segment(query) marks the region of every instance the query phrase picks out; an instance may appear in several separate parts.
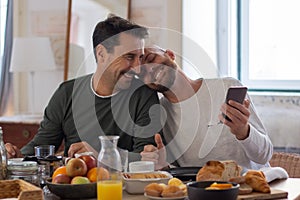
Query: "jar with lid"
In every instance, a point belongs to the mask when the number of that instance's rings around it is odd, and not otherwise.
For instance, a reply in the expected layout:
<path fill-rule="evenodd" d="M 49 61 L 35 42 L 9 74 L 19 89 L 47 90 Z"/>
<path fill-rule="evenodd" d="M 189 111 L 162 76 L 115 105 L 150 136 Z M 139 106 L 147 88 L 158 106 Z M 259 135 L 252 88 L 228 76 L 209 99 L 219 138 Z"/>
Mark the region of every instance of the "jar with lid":
<path fill-rule="evenodd" d="M 122 172 L 121 158 L 118 150 L 117 149 L 117 143 L 120 136 L 100 136 L 99 138 L 101 142 L 101 149 L 98 158 L 98 163 L 97 168 L 98 166 L 97 195 L 97 200 L 110 200 L 112 199 L 117 200 L 122 200 L 122 181 L 121 170 Z"/>
<path fill-rule="evenodd" d="M 35 185 L 39 186 L 40 184 L 39 178 L 38 175 L 38 166 L 37 162 L 31 161 L 23 161 L 20 159 L 13 159 L 8 162 L 7 170 L 8 168 L 8 179 L 21 179 L 29 182 Z"/>
<path fill-rule="evenodd" d="M 7 175 L 7 157 L 6 150 L 3 140 L 3 131 L 1 126 L 0 128 L 0 180 L 2 180 L 6 179 Z"/>

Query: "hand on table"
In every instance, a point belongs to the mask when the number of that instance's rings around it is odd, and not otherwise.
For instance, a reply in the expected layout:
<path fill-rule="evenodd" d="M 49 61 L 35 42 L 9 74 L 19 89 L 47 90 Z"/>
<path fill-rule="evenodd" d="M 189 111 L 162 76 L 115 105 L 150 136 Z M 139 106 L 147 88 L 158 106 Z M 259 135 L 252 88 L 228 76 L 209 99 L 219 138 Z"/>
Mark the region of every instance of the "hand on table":
<path fill-rule="evenodd" d="M 80 142 L 76 143 L 73 143 L 70 147 L 68 151 L 68 156 L 70 157 L 74 157 L 76 153 L 93 152 L 93 154 L 97 159 L 98 153 L 98 152 L 86 142 Z"/>
<path fill-rule="evenodd" d="M 18 148 L 14 145 L 10 143 L 6 143 L 5 146 L 7 153 L 7 155 L 8 159 L 12 158 L 16 158 L 23 157 L 23 156 Z"/>
<path fill-rule="evenodd" d="M 155 134 L 155 141 L 157 146 L 156 147 L 152 145 L 146 145 L 145 144 L 144 149 L 140 154 L 142 156 L 141 160 L 144 161 L 153 161 L 155 164 L 155 170 L 158 170 L 163 169 L 163 168 L 168 166 L 168 164 L 166 161 L 166 152 L 165 147 L 162 141 L 160 134 Z"/>
<path fill-rule="evenodd" d="M 237 139 L 242 140 L 247 138 L 248 137 L 250 128 L 248 122 L 250 116 L 250 112 L 249 108 L 250 104 L 249 100 L 245 99 L 243 103 L 243 104 L 230 100 L 228 104 L 224 103 L 221 108 L 221 112 L 226 114 L 231 120 L 231 121 L 225 119 L 223 115 L 221 113 L 219 116 L 220 121 L 221 121 L 230 128 L 231 133 L 235 135 Z"/>

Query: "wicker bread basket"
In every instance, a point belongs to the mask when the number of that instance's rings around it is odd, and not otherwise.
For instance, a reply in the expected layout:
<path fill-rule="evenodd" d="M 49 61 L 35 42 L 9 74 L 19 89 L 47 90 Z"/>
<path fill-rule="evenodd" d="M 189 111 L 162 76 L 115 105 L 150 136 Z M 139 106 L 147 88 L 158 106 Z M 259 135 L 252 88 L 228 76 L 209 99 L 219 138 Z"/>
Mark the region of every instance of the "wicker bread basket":
<path fill-rule="evenodd" d="M 23 180 L 1 180 L 0 183 L 0 199 L 7 198 L 16 198 L 19 200 L 44 200 L 42 190 L 38 187 L 31 184 Z"/>

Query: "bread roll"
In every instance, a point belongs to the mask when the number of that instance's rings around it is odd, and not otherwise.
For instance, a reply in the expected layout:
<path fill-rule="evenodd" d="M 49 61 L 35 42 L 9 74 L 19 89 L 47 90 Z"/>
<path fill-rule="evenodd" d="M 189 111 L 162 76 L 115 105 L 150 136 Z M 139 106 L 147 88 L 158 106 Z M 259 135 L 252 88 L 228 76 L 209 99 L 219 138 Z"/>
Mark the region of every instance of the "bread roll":
<path fill-rule="evenodd" d="M 196 178 L 197 181 L 229 181 L 229 179 L 235 177 L 240 176 L 241 171 L 241 167 L 237 165 L 236 161 L 231 160 L 228 160 L 224 161 L 208 161 L 205 166 L 202 167 L 198 172 Z"/>
<path fill-rule="evenodd" d="M 156 197 L 160 197 L 164 188 L 163 186 L 157 183 L 151 183 L 147 185 L 144 189 L 144 191 L 147 195 Z"/>
<path fill-rule="evenodd" d="M 178 186 L 174 185 L 169 185 L 162 191 L 161 196 L 164 197 L 183 197 L 184 195 L 184 193 Z"/>

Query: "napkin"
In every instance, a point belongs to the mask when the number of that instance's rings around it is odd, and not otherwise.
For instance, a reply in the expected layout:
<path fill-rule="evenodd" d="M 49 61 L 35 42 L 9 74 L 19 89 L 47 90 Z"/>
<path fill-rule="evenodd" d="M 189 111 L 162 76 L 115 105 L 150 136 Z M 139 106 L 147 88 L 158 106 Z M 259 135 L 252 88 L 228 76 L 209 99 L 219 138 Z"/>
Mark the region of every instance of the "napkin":
<path fill-rule="evenodd" d="M 289 176 L 287 172 L 284 168 L 280 167 L 265 167 L 260 169 L 265 175 L 266 179 L 268 183 L 276 179 L 284 179 L 289 178 Z"/>

